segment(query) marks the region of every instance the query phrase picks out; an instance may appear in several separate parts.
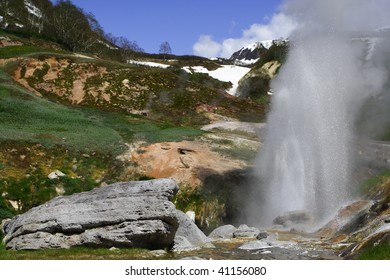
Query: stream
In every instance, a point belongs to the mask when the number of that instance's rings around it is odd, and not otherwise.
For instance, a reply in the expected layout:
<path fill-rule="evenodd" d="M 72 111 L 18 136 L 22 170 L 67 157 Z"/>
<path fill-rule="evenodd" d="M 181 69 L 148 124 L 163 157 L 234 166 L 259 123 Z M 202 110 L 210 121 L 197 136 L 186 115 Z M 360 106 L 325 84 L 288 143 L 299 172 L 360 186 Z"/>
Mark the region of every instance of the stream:
<path fill-rule="evenodd" d="M 175 259 L 190 259 L 237 260 L 338 260 L 343 258 L 339 256 L 343 249 L 350 244 L 338 244 L 323 240 L 309 234 L 295 233 L 279 231 L 266 231 L 271 235 L 266 239 L 261 240 L 251 239 L 232 239 L 214 242 L 212 243 L 216 248 L 206 248 L 192 251 L 174 252 L 171 257 Z"/>

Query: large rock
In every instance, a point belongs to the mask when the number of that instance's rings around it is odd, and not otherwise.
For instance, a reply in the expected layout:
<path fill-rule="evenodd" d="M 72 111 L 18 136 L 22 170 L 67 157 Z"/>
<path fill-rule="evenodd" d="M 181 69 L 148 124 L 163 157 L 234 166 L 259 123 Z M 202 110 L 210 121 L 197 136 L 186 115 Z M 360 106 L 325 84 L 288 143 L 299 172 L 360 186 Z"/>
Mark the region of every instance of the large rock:
<path fill-rule="evenodd" d="M 303 224 L 310 223 L 312 219 L 312 218 L 309 214 L 304 211 L 290 211 L 292 212 L 288 212 L 283 215 L 276 217 L 273 221 L 273 223 L 277 225 L 281 225 L 285 227 L 290 227 L 288 226 Z"/>
<path fill-rule="evenodd" d="M 250 227 L 246 225 L 240 225 L 237 230 L 233 232 L 233 237 L 236 238 L 253 238 L 257 237 L 260 233 L 260 231 L 259 229 L 254 227 Z"/>
<path fill-rule="evenodd" d="M 232 225 L 223 225 L 225 226 L 221 226 L 215 229 L 209 234 L 209 238 L 210 238 L 213 240 L 218 240 L 223 239 L 221 240 L 228 239 L 232 239 L 233 237 L 233 233 L 238 229 Z"/>
<path fill-rule="evenodd" d="M 176 251 L 184 251 L 198 249 L 202 247 L 212 247 L 210 242 L 211 240 L 207 237 L 205 235 L 195 224 L 188 215 L 179 210 L 176 210 L 176 215 L 179 221 L 179 227 L 176 234 L 174 241 L 174 245 L 173 249 Z"/>
<path fill-rule="evenodd" d="M 112 185 L 95 189 L 91 191 L 68 196 L 58 197 L 21 215 L 15 217 L 10 221 L 6 222 L 3 228 L 5 235 L 4 242 L 7 249 L 17 249 L 66 248 L 77 246 L 110 247 L 133 247 L 153 249 L 165 248 L 172 245 L 178 226 L 178 220 L 174 204 L 170 200 L 178 190 L 177 184 L 172 179 L 159 179 L 150 181 L 117 183 Z"/>

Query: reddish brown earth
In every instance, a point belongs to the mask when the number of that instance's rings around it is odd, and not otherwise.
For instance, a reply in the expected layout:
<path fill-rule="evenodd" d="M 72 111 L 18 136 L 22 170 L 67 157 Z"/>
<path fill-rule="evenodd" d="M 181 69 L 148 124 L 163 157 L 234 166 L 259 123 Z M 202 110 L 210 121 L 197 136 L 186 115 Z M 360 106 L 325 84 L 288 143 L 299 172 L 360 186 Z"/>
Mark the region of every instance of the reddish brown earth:
<path fill-rule="evenodd" d="M 215 174 L 222 174 L 237 169 L 243 169 L 247 164 L 242 161 L 236 160 L 229 158 L 212 150 L 208 144 L 195 141 L 184 141 L 182 142 L 167 142 L 159 143 L 133 149 L 121 158 L 136 163 L 136 167 L 132 167 L 128 172 L 137 172 L 153 178 L 165 178 L 170 177 L 174 179 L 179 183 L 183 183 L 193 187 L 199 185 L 208 175 Z"/>

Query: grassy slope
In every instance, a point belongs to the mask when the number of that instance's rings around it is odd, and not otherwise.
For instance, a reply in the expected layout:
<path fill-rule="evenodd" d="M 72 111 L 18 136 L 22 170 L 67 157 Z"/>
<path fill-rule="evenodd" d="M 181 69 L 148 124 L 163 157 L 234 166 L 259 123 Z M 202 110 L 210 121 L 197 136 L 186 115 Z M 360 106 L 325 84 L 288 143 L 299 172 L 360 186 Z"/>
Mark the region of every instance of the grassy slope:
<path fill-rule="evenodd" d="M 191 139 L 204 133 L 193 127 L 177 126 L 164 122 L 151 121 L 138 116 L 134 116 L 120 112 L 104 111 L 95 108 L 66 106 L 34 95 L 15 83 L 8 74 L 17 62 L 11 62 L 0 68 L 0 150 L 0 194 L 5 194 L 0 199 L 0 219 L 16 213 L 6 199 L 17 201 L 22 207 L 22 212 L 51 198 L 56 195 L 55 188 L 61 187 L 65 190 L 65 194 L 87 190 L 98 185 L 102 182 L 110 183 L 123 179 L 120 175 L 126 164 L 116 160 L 116 156 L 126 150 L 125 143 L 130 143 L 136 141 L 144 141 L 150 143 Z M 38 47 L 18 46 L 1 49 L 0 56 L 4 58 L 43 55 L 56 55 Z M 63 171 L 68 177 L 55 181 L 48 180 L 46 175 L 57 169 Z M 117 67 L 117 63 L 106 62 L 113 67 Z"/>

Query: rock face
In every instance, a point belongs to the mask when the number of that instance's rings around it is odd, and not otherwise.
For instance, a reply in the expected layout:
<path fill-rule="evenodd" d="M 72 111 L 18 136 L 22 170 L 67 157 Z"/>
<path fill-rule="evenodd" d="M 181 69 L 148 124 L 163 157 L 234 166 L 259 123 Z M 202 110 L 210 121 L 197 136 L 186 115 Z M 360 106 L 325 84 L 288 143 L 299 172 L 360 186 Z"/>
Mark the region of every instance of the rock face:
<path fill-rule="evenodd" d="M 176 215 L 178 219 L 179 223 L 179 227 L 176 234 L 174 241 L 174 245 L 173 249 L 177 251 L 181 251 L 192 250 L 207 246 L 208 247 L 212 246 L 210 243 L 211 240 L 207 237 L 205 235 L 186 214 L 179 210 L 176 210 Z"/>
<path fill-rule="evenodd" d="M 366 200 L 360 200 L 352 203 L 340 209 L 337 214 L 335 218 L 328 222 L 324 227 L 317 231 L 317 235 L 318 234 L 323 237 L 332 237 L 343 234 L 347 234 L 349 235 L 356 231 L 365 224 L 365 222 L 372 219 L 370 216 L 370 209 L 375 205 L 374 201 Z"/>
<path fill-rule="evenodd" d="M 17 249 L 67 248 L 75 246 L 108 247 L 133 247 L 153 249 L 165 248 L 172 245 L 178 226 L 178 220 L 174 204 L 169 201 L 178 190 L 177 184 L 172 179 L 160 179 L 148 181 L 116 183 L 112 185 L 95 189 L 89 192 L 75 194 L 70 196 L 58 197 L 21 215 L 15 217 L 4 224 L 3 229 L 5 235 L 4 242 L 7 249 Z"/>

